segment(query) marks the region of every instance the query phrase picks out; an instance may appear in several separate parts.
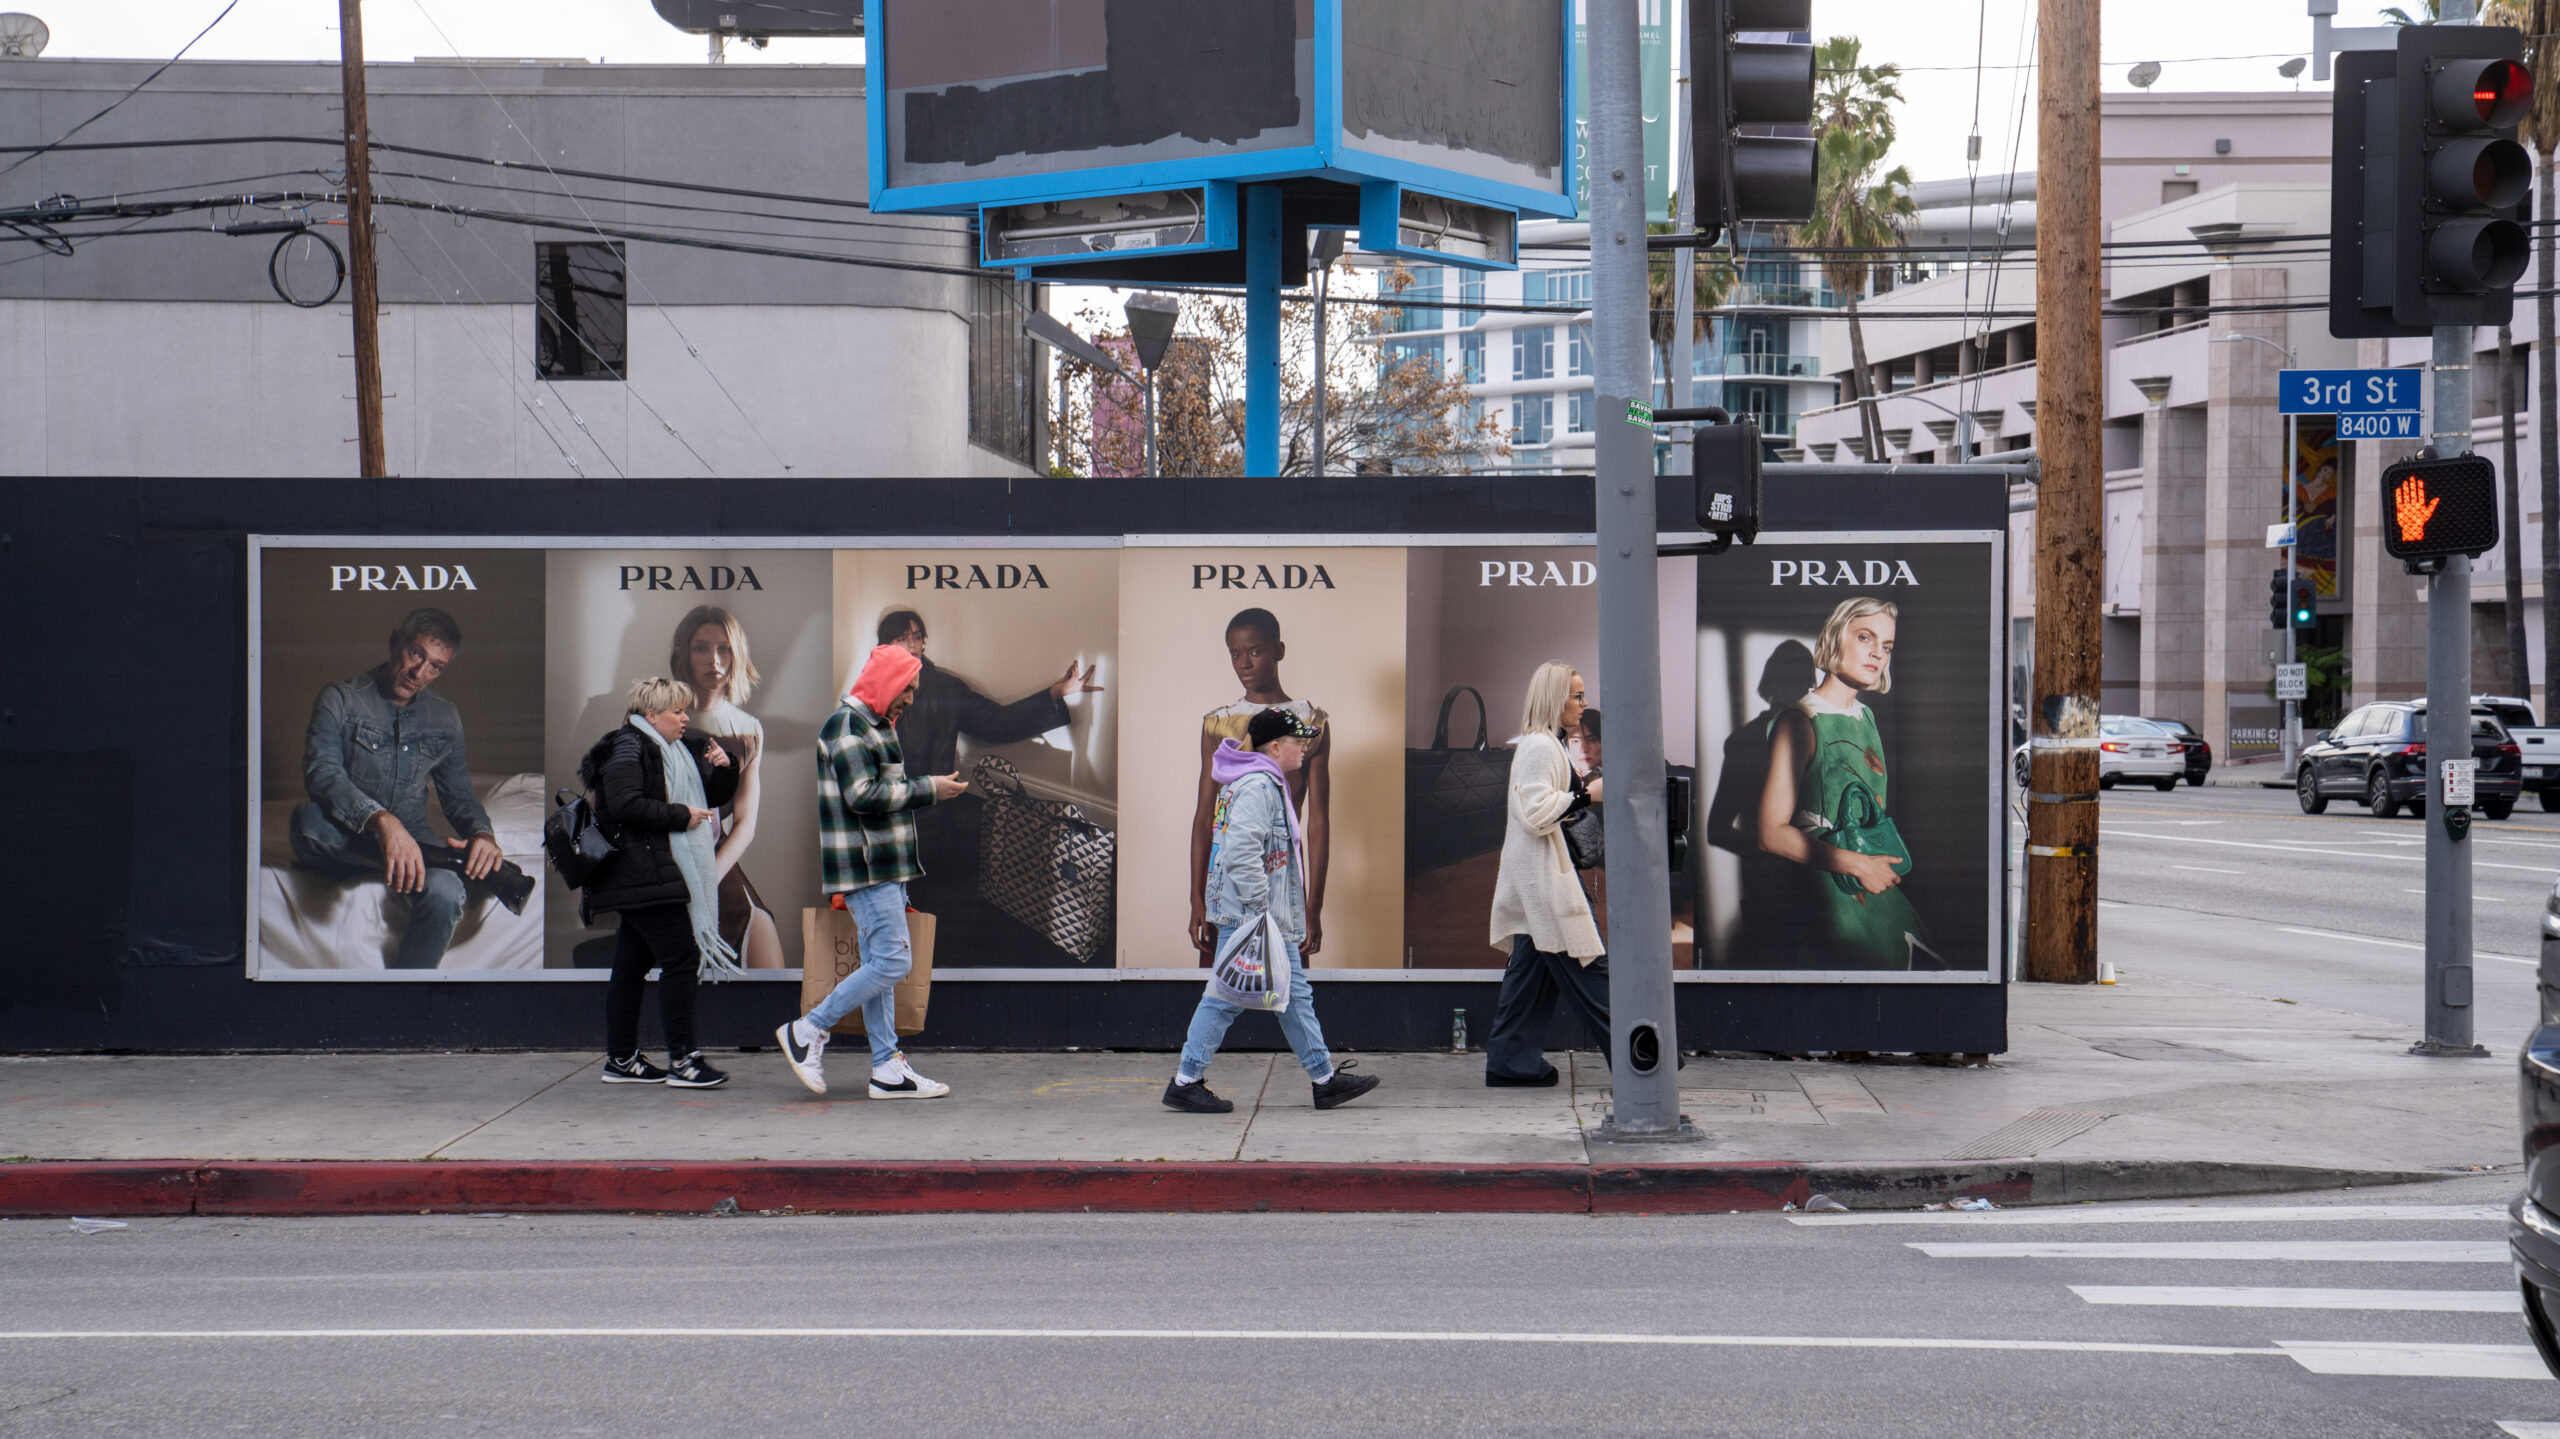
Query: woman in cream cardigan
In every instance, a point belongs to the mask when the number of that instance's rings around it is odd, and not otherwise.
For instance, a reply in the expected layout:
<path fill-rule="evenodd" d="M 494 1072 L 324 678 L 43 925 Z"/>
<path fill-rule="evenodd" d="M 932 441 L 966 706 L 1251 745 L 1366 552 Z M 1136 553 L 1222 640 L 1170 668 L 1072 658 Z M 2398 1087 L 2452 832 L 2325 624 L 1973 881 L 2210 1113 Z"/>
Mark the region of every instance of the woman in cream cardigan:
<path fill-rule="evenodd" d="M 1556 1085 L 1559 1072 L 1543 1059 L 1543 1043 L 1559 993 L 1598 1037 L 1605 1061 L 1610 1031 L 1608 976 L 1602 939 L 1562 834 L 1564 821 L 1601 801 L 1603 781 L 1578 776 L 1565 743 L 1586 708 L 1584 679 L 1568 665 L 1550 661 L 1537 669 L 1527 690 L 1521 735 L 1514 741 L 1500 869 L 1491 912 L 1490 942 L 1510 954 L 1487 1047 L 1487 1085 L 1537 1087 Z"/>

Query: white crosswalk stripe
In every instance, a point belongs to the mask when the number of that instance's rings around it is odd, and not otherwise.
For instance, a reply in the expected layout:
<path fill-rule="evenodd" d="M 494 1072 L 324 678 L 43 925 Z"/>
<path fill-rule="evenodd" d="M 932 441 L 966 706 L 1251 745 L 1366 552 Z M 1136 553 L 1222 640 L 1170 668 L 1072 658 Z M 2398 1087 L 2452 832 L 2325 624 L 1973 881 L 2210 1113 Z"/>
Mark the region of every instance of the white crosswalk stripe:
<path fill-rule="evenodd" d="M 1983 1211 L 1905 1211 L 1787 1215 L 1789 1224 L 1806 1227 L 1853 1227 L 1910 1225 L 1966 1227 L 2229 1223 L 2416 1222 L 2503 1222 L 2506 1211 L 2495 1205 L 2316 1205 L 2252 1207 L 2144 1204 L 2134 1205 L 2075 1206 Z"/>
<path fill-rule="evenodd" d="M 2513 1439 L 2560 1439 L 2560 1422 L 2542 1421 L 2501 1421 L 2498 1425 L 2499 1430 Z"/>
<path fill-rule="evenodd" d="M 2357 1311 L 2519 1313 L 2522 1299 L 2515 1289 L 2459 1290 L 2427 1290 L 2213 1286 L 2125 1286 L 2072 1285 L 2070 1290 L 2092 1305 L 2334 1310 Z"/>
<path fill-rule="evenodd" d="M 2051 1242 L 1911 1242 L 1906 1245 L 1933 1258 L 2028 1258 L 2136 1260 L 2209 1260 L 2239 1262 L 2505 1263 L 2510 1261 L 2504 1242 L 2444 1241 L 2282 1241 Z"/>
<path fill-rule="evenodd" d="M 2311 1373 L 2331 1375 L 2528 1380 L 2548 1382 L 2553 1378 L 2531 1345 L 2500 1345 L 2276 1340 L 2275 1346 Z"/>

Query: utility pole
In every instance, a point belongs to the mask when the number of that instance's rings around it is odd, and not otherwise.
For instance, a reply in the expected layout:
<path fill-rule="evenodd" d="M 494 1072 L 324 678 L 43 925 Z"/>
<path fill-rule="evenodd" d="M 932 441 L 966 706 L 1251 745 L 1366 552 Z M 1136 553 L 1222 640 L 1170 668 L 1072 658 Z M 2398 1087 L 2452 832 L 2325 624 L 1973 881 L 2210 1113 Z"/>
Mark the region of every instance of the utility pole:
<path fill-rule="evenodd" d="M 2034 668 L 2029 720 L 2033 730 L 2028 805 L 2026 979 L 2046 982 L 2095 982 L 2098 814 L 2097 757 L 2101 646 L 2103 365 L 2107 350 L 2101 333 L 2099 0 L 2040 0 L 2037 301 L 2042 477 L 2036 516 Z"/>
<path fill-rule="evenodd" d="M 1637 0 L 1588 0 L 1591 231 L 1600 687 L 1620 748 L 1612 750 L 1602 808 L 1609 838 L 1605 871 L 1611 903 L 1606 941 L 1610 971 L 1613 1108 L 1600 1133 L 1613 1140 L 1698 1139 L 1678 1111 L 1678 1038 L 1674 1012 L 1657 592 L 1656 510 Z"/>
<path fill-rule="evenodd" d="M 343 114 L 348 185 L 347 216 L 359 433 L 360 474 L 369 479 L 387 475 L 382 408 L 382 382 L 378 332 L 378 290 L 373 237 L 369 145 L 360 0 L 339 0 L 341 20 Z"/>

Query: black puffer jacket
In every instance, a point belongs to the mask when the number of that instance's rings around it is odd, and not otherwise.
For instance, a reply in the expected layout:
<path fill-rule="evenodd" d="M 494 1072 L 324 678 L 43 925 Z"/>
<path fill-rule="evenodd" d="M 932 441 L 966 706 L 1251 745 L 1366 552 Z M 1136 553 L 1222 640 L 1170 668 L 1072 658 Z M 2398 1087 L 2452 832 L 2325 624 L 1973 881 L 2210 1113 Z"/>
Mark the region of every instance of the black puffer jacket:
<path fill-rule="evenodd" d="M 582 910 L 587 915 L 689 901 L 687 885 L 673 857 L 670 834 L 685 829 L 689 814 L 684 806 L 669 802 L 664 769 L 656 746 L 626 724 L 596 741 L 580 764 L 579 778 L 594 798 L 601 825 L 618 844 L 618 852 L 591 878 L 583 893 Z M 715 741 L 689 733 L 682 743 L 693 756 L 708 807 L 717 810 L 733 799 L 738 783 L 737 765 L 709 766 L 702 757 Z"/>

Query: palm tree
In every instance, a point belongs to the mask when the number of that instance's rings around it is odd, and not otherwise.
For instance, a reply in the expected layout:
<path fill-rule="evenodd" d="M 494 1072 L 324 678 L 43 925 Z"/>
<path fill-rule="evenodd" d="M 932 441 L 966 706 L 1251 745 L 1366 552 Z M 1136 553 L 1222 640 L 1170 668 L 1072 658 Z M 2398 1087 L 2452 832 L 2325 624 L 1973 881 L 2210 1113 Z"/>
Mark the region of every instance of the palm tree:
<path fill-rule="evenodd" d="M 1819 139 L 1814 219 L 1795 230 L 1793 243 L 1804 248 L 1846 253 L 1825 253 L 1821 262 L 1822 274 L 1833 289 L 1844 296 L 1851 347 L 1851 392 L 1860 406 L 1861 428 L 1869 458 L 1883 456 L 1884 446 L 1880 416 L 1868 377 L 1868 361 L 1857 300 L 1869 282 L 1886 272 L 1889 264 L 1872 252 L 1900 248 L 1907 242 L 1897 222 L 1915 217 L 1918 210 L 1910 194 L 1911 178 L 1906 167 L 1896 166 L 1879 174 L 1889 141 L 1871 131 L 1842 127 L 1823 132 Z"/>
<path fill-rule="evenodd" d="M 1816 51 L 1817 90 L 1812 126 L 1817 135 L 1836 129 L 1856 129 L 1881 135 L 1889 146 L 1896 135 L 1892 106 L 1904 100 L 1897 84 L 1902 71 L 1895 63 L 1868 65 L 1861 62 L 1861 43 L 1856 36 L 1839 36 L 1826 40 Z"/>

